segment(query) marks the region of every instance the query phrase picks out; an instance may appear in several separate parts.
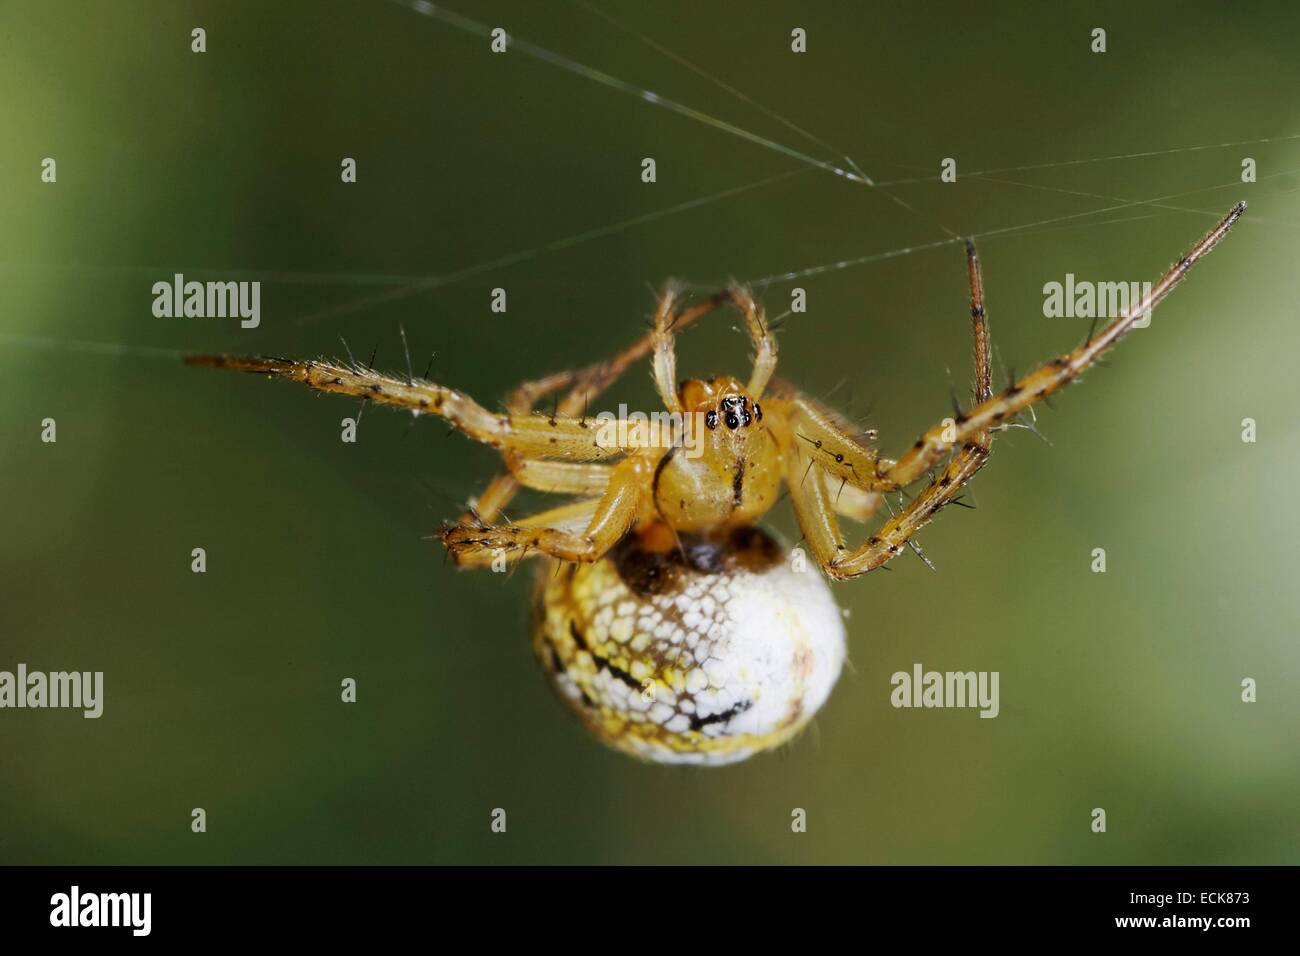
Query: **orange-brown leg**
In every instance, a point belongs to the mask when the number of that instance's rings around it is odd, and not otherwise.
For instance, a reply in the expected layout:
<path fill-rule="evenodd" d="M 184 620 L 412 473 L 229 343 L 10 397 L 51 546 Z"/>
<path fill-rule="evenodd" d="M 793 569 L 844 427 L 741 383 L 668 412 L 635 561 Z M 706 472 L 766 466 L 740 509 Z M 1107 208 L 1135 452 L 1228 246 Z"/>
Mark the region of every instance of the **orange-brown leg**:
<path fill-rule="evenodd" d="M 461 523 L 444 529 L 441 538 L 456 564 L 480 565 L 490 563 L 499 557 L 511 562 L 536 553 L 571 562 L 592 562 L 600 559 L 617 543 L 646 509 L 656 464 L 663 451 L 655 449 L 637 451 L 614 467 L 603 495 L 598 499 L 578 502 L 511 524 L 486 527 Z M 575 531 L 571 526 L 574 521 L 584 522 Z"/>
<path fill-rule="evenodd" d="M 999 396 L 992 397 L 987 325 L 978 260 L 972 246 L 967 245 L 975 339 L 976 379 L 976 404 L 971 410 L 929 430 L 909 453 L 896 462 L 879 459 L 871 487 L 901 487 L 912 482 L 938 463 L 945 453 L 956 450 L 946 465 L 914 499 L 856 550 L 846 550 L 823 482 L 792 482 L 791 495 L 800 524 L 817 558 L 831 576 L 842 579 L 860 575 L 887 563 L 942 508 L 953 501 L 963 485 L 982 467 L 988 456 L 993 431 L 1009 418 L 1070 383 L 1129 331 L 1137 318 L 1155 307 L 1196 263 L 1222 239 L 1244 212 L 1245 204 L 1238 204 L 1160 279 L 1144 299 L 1076 349 L 1048 363 L 1013 384 Z M 786 471 L 789 478 L 797 478 L 800 459 L 812 452 L 799 447 Z M 787 420 L 792 445 L 803 445 L 793 433 L 799 421 L 793 416 Z"/>

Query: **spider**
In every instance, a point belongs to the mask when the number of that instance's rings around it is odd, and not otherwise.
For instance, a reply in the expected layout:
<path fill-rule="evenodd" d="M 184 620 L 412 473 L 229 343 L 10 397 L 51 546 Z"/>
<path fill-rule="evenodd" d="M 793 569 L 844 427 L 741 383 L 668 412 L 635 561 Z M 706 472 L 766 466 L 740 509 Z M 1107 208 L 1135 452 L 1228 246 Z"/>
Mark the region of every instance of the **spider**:
<path fill-rule="evenodd" d="M 632 755 L 660 763 L 726 764 L 792 740 L 828 698 L 847 653 L 843 618 L 823 577 L 801 566 L 802 551 L 788 551 L 755 525 L 776 503 L 783 483 L 810 555 L 831 580 L 853 579 L 880 567 L 911 545 L 911 538 L 958 495 L 989 457 L 993 436 L 1021 412 L 1071 383 L 1159 303 L 1230 230 L 1246 209 L 1240 202 L 1158 280 L 1143 300 L 1076 347 L 994 393 L 980 262 L 972 242 L 965 243 L 976 370 L 973 403 L 922 434 L 900 458 L 884 458 L 847 418 L 774 375 L 778 346 L 760 305 L 739 285 L 692 305 L 672 286 L 660 296 L 650 332 L 607 361 L 522 384 L 497 414 L 458 391 L 408 375 L 383 375 L 357 363 L 200 355 L 186 362 L 287 378 L 317 389 L 443 417 L 464 434 L 500 450 L 506 466 L 457 522 L 443 527 L 440 539 L 458 566 L 498 566 L 543 555 L 534 596 L 534 649 L 563 697 L 601 741 Z M 676 382 L 674 334 L 726 304 L 739 309 L 756 354 L 747 382 L 726 375 Z M 659 397 L 673 417 L 612 436 L 585 412 L 588 403 L 649 354 Z M 886 493 L 900 492 L 928 476 L 930 481 L 855 548 L 845 543 L 838 517 L 868 522 Z M 521 486 L 574 496 L 570 502 L 517 521 L 497 522 Z M 557 397 L 553 413 L 535 413 L 534 404 L 548 394 Z"/>

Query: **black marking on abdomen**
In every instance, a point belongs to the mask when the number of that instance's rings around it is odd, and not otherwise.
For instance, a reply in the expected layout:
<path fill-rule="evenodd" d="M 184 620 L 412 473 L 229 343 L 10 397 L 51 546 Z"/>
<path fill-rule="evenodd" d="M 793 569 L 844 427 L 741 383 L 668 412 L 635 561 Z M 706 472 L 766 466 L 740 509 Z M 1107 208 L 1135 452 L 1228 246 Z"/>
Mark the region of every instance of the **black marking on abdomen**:
<path fill-rule="evenodd" d="M 617 666 L 607 659 L 594 654 L 593 659 L 599 668 L 606 670 L 612 675 L 629 687 L 638 691 L 642 689 L 642 684 L 638 681 L 628 672 Z"/>
<path fill-rule="evenodd" d="M 592 658 L 598 670 L 605 670 L 622 682 L 633 689 L 640 690 L 643 686 L 630 673 L 594 651 L 589 646 L 584 636 L 579 629 L 575 620 L 570 619 L 570 633 L 579 649 L 587 652 Z"/>
<path fill-rule="evenodd" d="M 744 701 L 734 705 L 726 710 L 703 717 L 696 715 L 691 715 L 690 722 L 690 730 L 699 731 L 706 726 L 717 723 L 724 723 L 753 707 L 753 701 Z"/>

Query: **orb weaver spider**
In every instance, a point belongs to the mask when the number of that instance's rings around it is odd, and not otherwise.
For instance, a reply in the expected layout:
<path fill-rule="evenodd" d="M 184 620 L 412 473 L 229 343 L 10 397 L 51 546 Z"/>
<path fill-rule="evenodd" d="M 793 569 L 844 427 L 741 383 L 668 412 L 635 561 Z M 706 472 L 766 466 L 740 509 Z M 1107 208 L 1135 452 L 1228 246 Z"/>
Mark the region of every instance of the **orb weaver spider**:
<path fill-rule="evenodd" d="M 792 739 L 826 701 L 843 665 L 846 643 L 842 617 L 821 574 L 809 573 L 755 523 L 772 508 L 784 483 L 812 557 L 830 579 L 852 579 L 882 566 L 909 545 L 913 536 L 947 506 L 988 460 L 994 434 L 1022 411 L 1071 383 L 1159 303 L 1229 231 L 1246 209 L 1240 202 L 1157 282 L 1139 303 L 1075 347 L 994 394 L 981 269 L 973 242 L 966 243 L 975 366 L 974 404 L 928 430 L 897 460 L 881 456 L 847 418 L 774 376 L 778 348 L 761 306 L 739 285 L 690 306 L 671 286 L 658 301 L 652 331 L 606 362 L 524 383 L 511 394 L 502 413 L 491 412 L 461 392 L 408 375 L 391 376 L 349 363 L 208 355 L 187 357 L 187 362 L 290 379 L 318 389 L 444 417 L 458 430 L 501 451 L 507 465 L 457 522 L 442 528 L 441 539 L 457 565 L 479 566 L 545 556 L 535 593 L 534 649 L 562 695 L 598 738 L 621 751 L 656 762 L 716 765 L 734 762 Z M 728 376 L 676 382 L 674 335 L 724 304 L 738 307 L 757 355 L 747 382 Z M 602 440 L 585 411 L 588 403 L 649 354 L 658 393 L 678 424 Z M 837 518 L 868 522 L 886 493 L 901 491 L 928 475 L 929 482 L 858 547 L 847 546 Z M 576 496 L 568 503 L 516 522 L 494 523 L 521 487 Z M 532 411 L 539 398 L 567 391 L 549 415 Z"/>

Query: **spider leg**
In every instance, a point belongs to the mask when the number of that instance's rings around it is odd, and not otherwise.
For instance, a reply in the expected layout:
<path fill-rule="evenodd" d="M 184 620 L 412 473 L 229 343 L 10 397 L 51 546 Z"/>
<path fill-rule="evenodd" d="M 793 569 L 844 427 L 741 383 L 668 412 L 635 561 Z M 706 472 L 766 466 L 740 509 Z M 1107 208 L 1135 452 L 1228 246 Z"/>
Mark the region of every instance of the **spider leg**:
<path fill-rule="evenodd" d="M 484 522 L 494 521 L 524 485 L 518 478 L 507 456 L 507 470 L 496 475 L 481 494 L 472 499 L 470 503 L 471 511 L 461 516 L 462 523 L 474 518 Z M 507 410 L 515 414 L 526 414 L 531 412 L 535 404 L 540 398 L 571 385 L 582 373 L 570 370 L 522 383 L 512 391 L 506 402 Z M 569 408 L 571 398 L 581 392 L 575 387 L 562 404 L 566 415 L 585 413 L 585 407 L 575 410 Z M 555 411 L 560 412 L 560 404 Z"/>
<path fill-rule="evenodd" d="M 994 429 L 1008 416 L 1065 386 L 1125 334 L 1137 318 L 1160 302 L 1192 266 L 1219 242 L 1245 210 L 1240 203 L 1167 272 L 1136 307 L 1111 322 L 1096 337 L 1018 381 L 999 396 L 992 396 L 988 330 L 979 263 L 972 243 L 967 246 L 976 369 L 975 407 L 968 412 L 930 431 L 918 446 L 878 476 L 899 488 L 925 473 L 920 464 L 934 465 L 947 450 L 957 449 L 943 469 L 908 505 L 890 519 L 858 549 L 847 553 L 823 482 L 791 484 L 791 496 L 801 527 L 817 559 L 833 578 L 843 579 L 870 572 L 901 552 L 910 539 L 944 507 L 955 500 L 959 491 L 987 461 Z M 786 479 L 794 479 L 807 450 L 800 448 L 790 456 Z M 925 452 L 941 442 L 945 450 L 933 455 Z M 786 440 L 799 444 L 792 434 Z"/>
<path fill-rule="evenodd" d="M 645 450 L 637 452 L 615 466 L 602 497 L 562 507 L 514 524 L 484 527 L 480 524 L 450 526 L 443 531 L 442 540 L 456 564 L 482 565 L 501 555 L 508 561 L 516 561 L 535 551 L 567 562 L 590 562 L 598 560 L 616 544 L 646 510 L 655 466 L 663 451 Z M 573 531 L 571 524 L 584 518 L 586 522 Z"/>
<path fill-rule="evenodd" d="M 743 312 L 747 331 L 755 350 L 755 355 L 751 376 L 746 389 L 753 400 L 761 398 L 776 369 L 777 359 L 777 341 L 767 323 L 764 309 L 756 303 L 748 290 L 734 284 L 727 293 L 731 301 Z"/>
<path fill-rule="evenodd" d="M 600 495 L 605 491 L 614 473 L 614 466 L 598 463 L 574 462 L 524 458 L 510 453 L 506 458 L 512 476 L 520 486 L 552 493 L 587 495 Z M 479 518 L 485 518 L 480 511 Z"/>
<path fill-rule="evenodd" d="M 443 540 L 456 564 L 461 567 L 488 567 L 503 555 L 510 564 L 533 554 L 543 554 L 539 549 L 497 547 L 489 538 L 501 530 L 479 522 L 462 519 L 458 524 L 445 526 L 439 536 Z M 549 529 L 560 532 L 579 533 L 589 527 L 600 503 L 600 498 L 587 498 L 570 502 L 525 518 L 512 527 L 523 529 Z M 449 536 L 455 536 L 455 547 L 446 542 Z"/>
<path fill-rule="evenodd" d="M 840 551 L 828 572 L 841 579 L 857 576 L 879 567 L 901 552 L 905 544 L 943 508 L 955 501 L 961 489 L 987 462 L 991 450 L 992 430 L 985 428 L 974 433 L 948 461 L 941 472 L 905 507 L 882 525 L 880 529 L 855 551 L 846 555 Z M 977 404 L 991 399 L 991 352 L 988 320 L 984 302 L 982 272 L 973 241 L 966 244 L 975 369 L 974 396 Z"/>
<path fill-rule="evenodd" d="M 874 432 L 863 433 L 845 416 L 784 382 L 778 382 L 774 391 L 780 398 L 782 410 L 791 423 L 794 436 L 807 450 L 830 482 L 871 492 L 896 489 L 898 484 L 880 475 L 897 465 L 892 460 L 882 458 L 864 441 L 876 437 Z M 966 247 L 975 370 L 974 400 L 977 404 L 991 400 L 991 352 L 980 263 L 973 243 L 968 241 Z M 960 452 L 968 457 L 984 457 L 991 446 L 991 434 L 986 428 L 971 435 L 967 443 L 979 446 L 974 450 Z"/>
<path fill-rule="evenodd" d="M 469 510 L 460 516 L 459 523 L 485 525 L 495 521 L 520 488 L 530 488 L 549 493 L 599 496 L 606 490 L 614 470 L 612 465 L 588 462 L 529 458 L 508 451 L 504 456 L 509 470 L 495 477 L 481 495 L 471 501 Z"/>
<path fill-rule="evenodd" d="M 779 379 L 773 382 L 773 397 L 768 400 L 765 407 L 782 415 L 789 422 L 795 442 L 805 445 L 822 472 L 837 485 L 844 483 L 869 491 L 888 487 L 876 478 L 880 456 L 865 442 L 876 437 L 873 431 L 864 432 L 843 415 Z"/>
<path fill-rule="evenodd" d="M 678 309 L 678 291 L 670 286 L 661 297 L 654 319 L 654 351 L 653 368 L 656 387 L 665 406 L 669 411 L 683 412 L 678 398 L 674 333 L 683 325 L 728 303 L 737 307 L 743 314 L 747 332 L 755 349 L 755 359 L 747 389 L 751 398 L 757 400 L 761 397 L 776 367 L 777 348 L 775 336 L 767 325 L 764 311 L 747 290 L 738 285 L 734 285 L 689 308 Z"/>
<path fill-rule="evenodd" d="M 985 464 L 993 438 L 987 429 L 974 434 L 937 477 L 901 512 L 893 516 L 855 552 L 847 549 L 835 514 L 836 510 L 856 519 L 852 504 L 847 509 L 835 500 L 835 474 L 829 469 L 844 453 L 836 452 L 828 462 L 822 453 L 826 446 L 811 442 L 797 431 L 811 419 L 823 430 L 843 434 L 845 419 L 804 397 L 805 401 L 794 400 L 794 419 L 782 418 L 778 426 L 786 429 L 787 478 L 797 519 L 815 559 L 833 578 L 844 579 L 872 570 L 892 558 L 943 507 L 953 501 L 959 489 Z M 987 401 L 991 394 L 991 350 L 980 263 L 972 242 L 966 245 L 975 370 L 975 401 Z M 847 476 L 837 480 L 857 493 L 857 503 L 869 518 L 883 493 L 846 484 Z M 810 480 L 809 472 L 821 466 L 823 480 Z"/>
<path fill-rule="evenodd" d="M 506 401 L 507 410 L 519 415 L 531 412 L 537 400 L 566 388 L 571 390 L 556 404 L 555 413 L 570 417 L 585 416 L 590 403 L 618 380 L 631 366 L 651 353 L 655 346 L 657 333 L 652 330 L 612 357 L 578 370 L 569 370 L 526 382 L 514 389 Z M 521 484 L 516 474 L 518 467 L 512 465 L 511 470 L 498 474 L 474 501 L 474 515 L 485 521 L 494 521 L 519 491 Z M 695 308 L 678 315 L 673 323 L 673 331 L 680 331 L 710 310 Z M 664 309 L 664 300 L 674 293 L 670 288 L 661 297 L 659 309 Z M 471 518 L 467 513 L 461 521 Z"/>
<path fill-rule="evenodd" d="M 500 450 L 535 457 L 561 458 L 573 461 L 593 461 L 612 457 L 647 443 L 671 447 L 671 436 L 659 435 L 653 422 L 640 434 L 620 437 L 615 429 L 602 429 L 584 419 L 556 415 L 492 413 L 463 393 L 429 382 L 386 375 L 364 368 L 334 364 L 326 360 L 302 362 L 268 357 L 245 358 L 215 355 L 187 356 L 187 364 L 252 372 L 297 381 L 321 391 L 354 396 L 407 409 L 416 414 L 437 414 L 447 419 L 460 432 Z"/>
<path fill-rule="evenodd" d="M 865 523 L 873 516 L 879 505 L 882 497 L 880 492 L 868 491 L 831 475 L 823 473 L 823 478 L 834 509 L 838 514 L 856 522 Z"/>
<path fill-rule="evenodd" d="M 785 397 L 768 399 L 767 407 L 787 420 L 793 419 L 791 436 L 794 444 L 802 444 L 816 462 L 815 470 L 823 477 L 836 513 L 860 523 L 870 520 L 880 504 L 881 494 L 875 487 L 874 472 L 877 453 L 865 443 L 876 436 L 874 431 L 861 429 L 847 417 L 780 380 L 773 380 L 773 394 Z"/>
<path fill-rule="evenodd" d="M 809 451 L 786 433 L 783 450 L 786 471 L 785 478 L 797 522 L 816 562 L 832 576 L 836 576 L 834 569 L 841 555 L 847 551 L 836 517 L 832 492 L 824 479 L 814 472 L 817 464 Z M 789 427 L 787 422 L 768 426 L 779 432 Z"/>
<path fill-rule="evenodd" d="M 904 547 L 941 509 L 955 500 L 960 489 L 979 469 L 987 458 L 973 442 L 950 460 L 944 472 L 854 551 L 847 548 L 834 513 L 833 491 L 822 482 L 800 479 L 811 460 L 807 452 L 797 448 L 787 462 L 787 478 L 797 520 L 816 560 L 832 578 L 843 580 L 858 576 L 879 567 L 903 551 Z"/>
<path fill-rule="evenodd" d="M 1036 370 L 1013 382 L 1002 394 L 984 399 L 966 412 L 931 428 L 896 462 L 880 459 L 875 476 L 888 488 L 899 488 L 914 482 L 934 467 L 943 456 L 955 448 L 963 448 L 984 433 L 1069 384 L 1128 333 L 1137 319 L 1153 310 L 1189 272 L 1194 264 L 1210 252 L 1227 234 L 1244 212 L 1246 203 L 1239 203 L 1164 274 L 1138 304 L 1123 313 L 1072 351 L 1051 360 Z"/>

